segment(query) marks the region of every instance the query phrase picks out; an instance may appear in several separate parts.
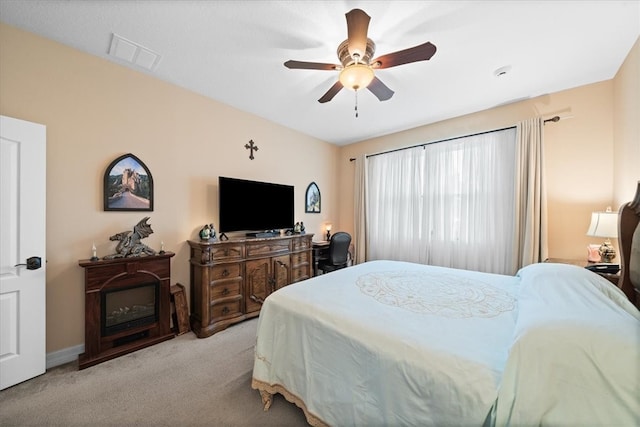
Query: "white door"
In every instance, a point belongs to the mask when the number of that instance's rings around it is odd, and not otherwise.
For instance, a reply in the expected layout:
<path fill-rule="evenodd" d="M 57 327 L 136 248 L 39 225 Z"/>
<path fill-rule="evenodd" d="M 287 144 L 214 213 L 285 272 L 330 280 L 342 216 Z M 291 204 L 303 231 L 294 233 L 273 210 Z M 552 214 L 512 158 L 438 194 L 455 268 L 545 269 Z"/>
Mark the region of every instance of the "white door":
<path fill-rule="evenodd" d="M 0 390 L 44 373 L 46 368 L 46 325 L 45 321 L 46 297 L 45 279 L 46 273 L 45 261 L 46 203 L 46 126 L 7 117 L 0 115 Z M 41 265 L 38 269 L 38 258 Z"/>

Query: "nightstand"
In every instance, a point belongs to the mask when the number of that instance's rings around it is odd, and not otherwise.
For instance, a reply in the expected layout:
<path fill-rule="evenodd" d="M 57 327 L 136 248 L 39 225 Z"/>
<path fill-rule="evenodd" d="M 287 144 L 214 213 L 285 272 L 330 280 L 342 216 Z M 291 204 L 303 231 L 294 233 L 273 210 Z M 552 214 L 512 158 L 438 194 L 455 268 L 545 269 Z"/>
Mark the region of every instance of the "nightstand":
<path fill-rule="evenodd" d="M 589 265 L 595 264 L 587 261 L 579 260 L 568 259 L 552 258 L 547 258 L 544 262 L 554 263 L 569 264 L 576 265 L 581 267 L 585 267 Z M 618 286 L 620 276 L 620 272 L 614 274 L 593 272 L 605 278 L 609 281 L 616 286 Z"/>

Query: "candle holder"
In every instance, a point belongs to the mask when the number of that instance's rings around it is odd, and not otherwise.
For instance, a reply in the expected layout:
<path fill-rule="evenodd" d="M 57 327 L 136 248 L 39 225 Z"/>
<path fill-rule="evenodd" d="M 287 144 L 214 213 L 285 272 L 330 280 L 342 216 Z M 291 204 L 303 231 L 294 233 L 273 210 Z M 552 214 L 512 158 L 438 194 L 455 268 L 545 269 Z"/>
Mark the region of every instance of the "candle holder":
<path fill-rule="evenodd" d="M 92 247 L 92 258 L 91 256 L 90 261 L 98 261 L 99 259 L 99 257 L 97 257 L 97 250 L 95 244 L 93 244 Z"/>

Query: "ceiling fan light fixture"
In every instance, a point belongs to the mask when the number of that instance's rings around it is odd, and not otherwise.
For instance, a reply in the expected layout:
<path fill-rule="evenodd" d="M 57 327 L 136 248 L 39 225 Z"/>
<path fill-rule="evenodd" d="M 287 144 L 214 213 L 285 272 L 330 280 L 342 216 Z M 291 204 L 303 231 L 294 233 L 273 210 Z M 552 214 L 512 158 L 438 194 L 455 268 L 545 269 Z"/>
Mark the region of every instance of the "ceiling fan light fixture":
<path fill-rule="evenodd" d="M 353 90 L 357 90 L 365 88 L 369 85 L 374 78 L 374 71 L 367 65 L 359 63 L 346 66 L 340 73 L 339 80 L 343 87 Z"/>
<path fill-rule="evenodd" d="M 318 100 L 319 104 L 331 101 L 343 88 L 352 89 L 355 93 L 357 118 L 357 100 L 358 90 L 367 89 L 380 101 L 388 101 L 395 93 L 381 81 L 375 74 L 375 69 L 386 69 L 415 62 L 429 60 L 436 52 L 436 46 L 429 42 L 405 49 L 393 52 L 374 58 L 376 47 L 375 43 L 368 37 L 368 28 L 370 17 L 360 9 L 354 9 L 346 14 L 347 24 L 347 39 L 340 43 L 336 52 L 341 65 L 324 63 L 288 60 L 283 64 L 290 69 L 327 70 L 340 72 L 338 79 Z"/>

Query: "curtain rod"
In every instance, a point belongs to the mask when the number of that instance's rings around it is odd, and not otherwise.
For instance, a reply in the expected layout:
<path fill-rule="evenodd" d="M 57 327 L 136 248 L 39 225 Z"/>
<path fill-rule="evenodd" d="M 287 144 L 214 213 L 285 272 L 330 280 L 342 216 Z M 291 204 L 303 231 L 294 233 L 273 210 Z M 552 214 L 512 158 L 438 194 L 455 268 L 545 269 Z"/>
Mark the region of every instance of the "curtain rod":
<path fill-rule="evenodd" d="M 399 148 L 377 153 L 373 154 L 366 155 L 366 159 L 367 158 L 379 155 L 386 154 L 407 149 L 410 149 L 419 147 L 423 147 L 427 145 L 444 142 L 450 141 L 463 138 L 481 135 L 483 134 L 505 130 L 515 128 L 515 126 L 511 126 L 504 128 L 486 131 L 473 134 L 449 138 L 447 139 L 418 144 L 411 146 Z M 348 159 L 352 162 L 356 160 L 355 158 Z"/>
<path fill-rule="evenodd" d="M 411 146 L 395 149 L 373 154 L 366 155 L 367 158 L 383 154 L 386 154 L 407 149 L 419 147 L 424 147 L 424 146 L 436 143 L 445 142 L 462 138 L 476 136 L 488 133 L 500 131 L 514 128 L 517 126 L 512 126 L 504 128 L 481 132 L 473 134 L 455 137 L 442 140 L 425 143 L 418 144 Z M 561 120 L 560 116 L 556 116 L 544 120 L 542 124 L 546 124 L 548 122 L 557 122 Z M 352 162 L 356 160 L 356 158 L 350 158 L 349 161 Z"/>

